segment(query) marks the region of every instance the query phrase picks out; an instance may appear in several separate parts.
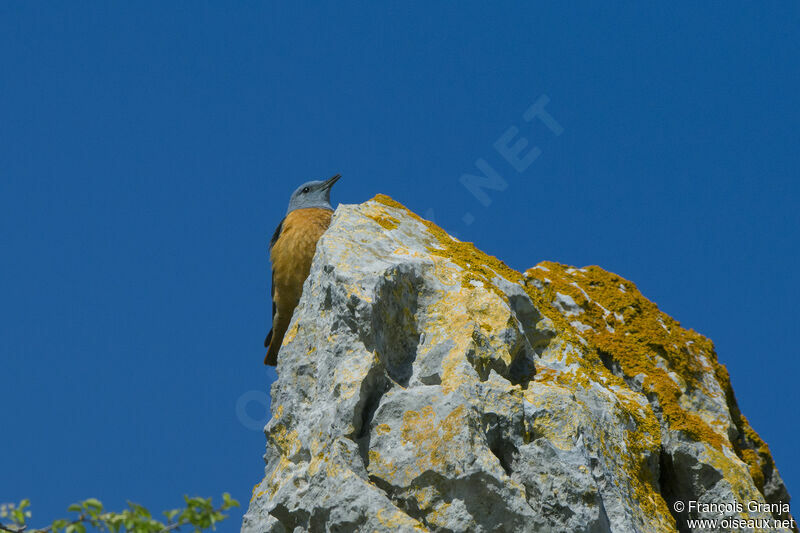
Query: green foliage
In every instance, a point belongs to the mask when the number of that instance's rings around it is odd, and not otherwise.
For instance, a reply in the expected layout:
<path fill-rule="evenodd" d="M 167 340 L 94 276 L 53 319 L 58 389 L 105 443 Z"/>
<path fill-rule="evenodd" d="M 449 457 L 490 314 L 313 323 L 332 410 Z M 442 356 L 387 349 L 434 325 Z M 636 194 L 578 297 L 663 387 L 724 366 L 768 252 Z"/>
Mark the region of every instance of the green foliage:
<path fill-rule="evenodd" d="M 190 497 L 184 496 L 186 507 L 164 511 L 165 521 L 156 520 L 146 508 L 133 502 L 128 502 L 128 508 L 120 512 L 107 512 L 99 500 L 92 498 L 70 505 L 66 511 L 76 514 L 71 518 L 57 519 L 49 526 L 39 529 L 28 529 L 27 521 L 31 516 L 29 500 L 23 500 L 18 504 L 0 504 L 0 531 L 11 533 L 86 533 L 87 529 L 96 531 L 114 533 L 164 533 L 184 529 L 188 531 L 200 532 L 210 529 L 215 529 L 215 525 L 229 516 L 223 512 L 240 504 L 224 492 L 222 504 L 215 508 L 210 498 Z"/>
<path fill-rule="evenodd" d="M 26 522 L 26 519 L 31 516 L 31 512 L 27 509 L 30 505 L 29 500 L 25 499 L 18 504 L 0 504 L 0 519 L 5 520 L 10 520 L 11 524 L 23 528 Z M 0 526 L 3 524 L 0 521 Z"/>

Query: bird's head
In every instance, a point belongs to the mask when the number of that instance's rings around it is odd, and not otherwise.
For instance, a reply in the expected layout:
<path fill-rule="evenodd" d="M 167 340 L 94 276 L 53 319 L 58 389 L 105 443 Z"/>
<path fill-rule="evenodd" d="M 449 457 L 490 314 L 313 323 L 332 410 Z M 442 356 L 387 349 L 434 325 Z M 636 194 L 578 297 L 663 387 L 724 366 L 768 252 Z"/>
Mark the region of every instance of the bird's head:
<path fill-rule="evenodd" d="M 303 184 L 298 187 L 291 196 L 287 212 L 288 213 L 297 209 L 308 208 L 318 208 L 333 209 L 330 203 L 330 189 L 341 176 L 339 173 L 325 181 L 310 181 Z"/>

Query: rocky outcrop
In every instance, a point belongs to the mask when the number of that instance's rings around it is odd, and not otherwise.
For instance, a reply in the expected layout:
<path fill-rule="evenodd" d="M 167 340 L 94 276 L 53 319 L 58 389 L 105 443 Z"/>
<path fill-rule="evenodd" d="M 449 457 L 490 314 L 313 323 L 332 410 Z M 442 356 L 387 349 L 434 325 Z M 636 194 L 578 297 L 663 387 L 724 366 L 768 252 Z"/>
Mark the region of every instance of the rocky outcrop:
<path fill-rule="evenodd" d="M 549 531 L 577 532 L 690 531 L 689 518 L 764 520 L 791 518 L 780 508 L 790 500 L 767 447 L 738 409 L 726 370 L 717 360 L 712 343 L 659 311 L 632 283 L 597 267 L 573 268 L 546 261 L 522 274 L 450 235 L 383 195 L 363 204 L 339 206 L 329 229 L 319 242 L 313 266 L 279 355 L 277 380 L 272 387 L 272 418 L 267 426 L 266 476 L 255 488 L 242 531 Z M 725 506 L 719 509 L 690 509 L 690 501 Z"/>

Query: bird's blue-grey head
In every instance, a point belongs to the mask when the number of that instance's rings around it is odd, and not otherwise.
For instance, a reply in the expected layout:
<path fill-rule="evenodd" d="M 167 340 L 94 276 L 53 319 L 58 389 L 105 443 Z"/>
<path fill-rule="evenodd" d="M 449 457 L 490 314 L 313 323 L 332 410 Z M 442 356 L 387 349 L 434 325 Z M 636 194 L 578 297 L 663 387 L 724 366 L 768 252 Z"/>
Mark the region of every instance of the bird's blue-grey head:
<path fill-rule="evenodd" d="M 307 182 L 298 187 L 291 196 L 287 212 L 287 214 L 297 209 L 310 208 L 321 208 L 333 210 L 330 201 L 330 189 L 342 175 L 338 174 L 324 181 L 313 181 Z"/>

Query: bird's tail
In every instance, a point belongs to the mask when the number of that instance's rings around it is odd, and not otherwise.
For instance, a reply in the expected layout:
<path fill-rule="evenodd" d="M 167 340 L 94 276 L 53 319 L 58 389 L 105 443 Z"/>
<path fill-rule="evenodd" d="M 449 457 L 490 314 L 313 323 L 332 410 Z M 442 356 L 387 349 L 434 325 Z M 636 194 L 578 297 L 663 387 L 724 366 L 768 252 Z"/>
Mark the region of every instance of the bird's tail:
<path fill-rule="evenodd" d="M 267 349 L 267 353 L 264 360 L 264 364 L 271 366 L 276 366 L 277 360 L 277 349 L 273 349 L 271 345 L 273 334 L 273 330 L 271 329 L 265 338 L 264 345 Z"/>

